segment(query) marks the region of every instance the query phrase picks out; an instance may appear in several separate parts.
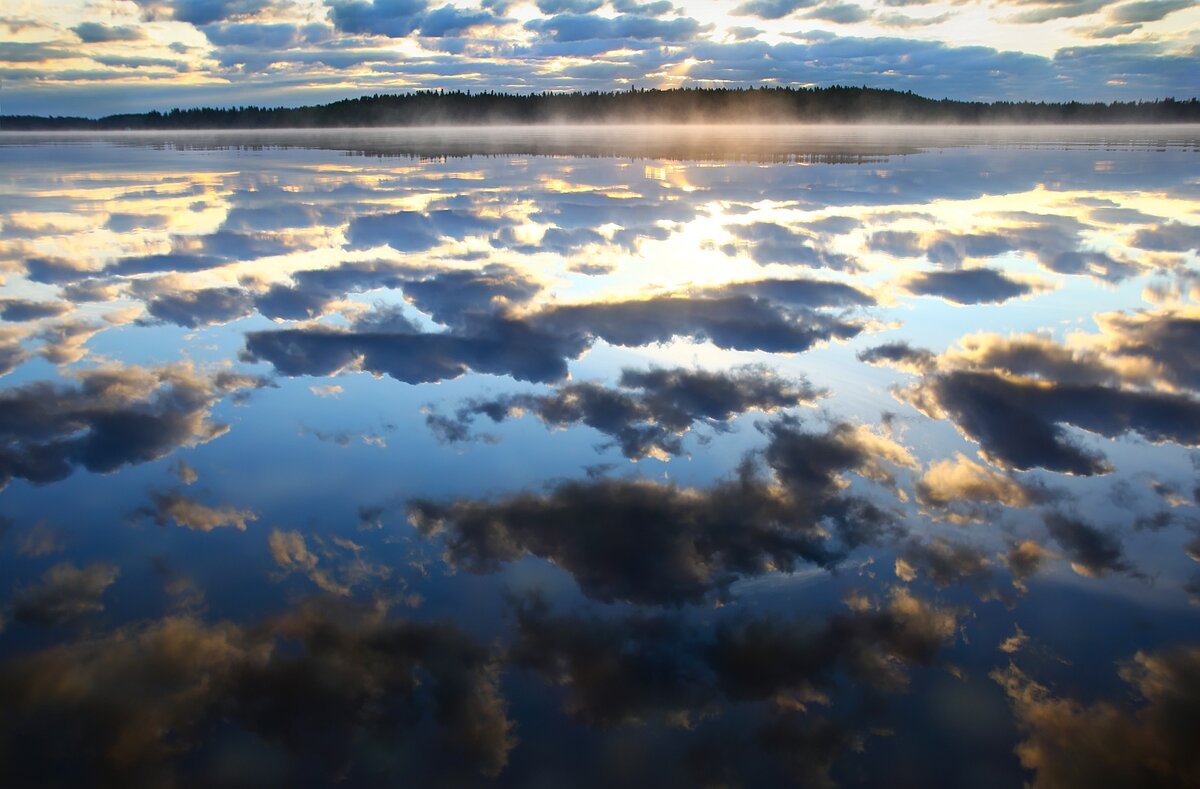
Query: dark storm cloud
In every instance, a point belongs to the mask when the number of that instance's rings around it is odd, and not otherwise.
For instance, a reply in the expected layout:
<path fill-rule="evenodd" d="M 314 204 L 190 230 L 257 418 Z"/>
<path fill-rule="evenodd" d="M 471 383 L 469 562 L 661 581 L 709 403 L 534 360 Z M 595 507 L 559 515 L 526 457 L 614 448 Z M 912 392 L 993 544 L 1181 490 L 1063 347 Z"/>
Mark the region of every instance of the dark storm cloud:
<path fill-rule="evenodd" d="M 83 22 L 71 28 L 83 43 L 99 43 L 119 41 L 134 41 L 144 38 L 144 33 L 135 26 L 110 26 L 95 22 Z"/>
<path fill-rule="evenodd" d="M 668 19 L 630 14 L 621 14 L 611 18 L 594 15 L 574 14 L 569 13 L 529 21 L 524 25 L 527 30 L 541 33 L 556 42 L 573 42 L 593 40 L 613 40 L 626 39 L 641 41 L 685 42 L 694 40 L 698 35 L 711 30 L 712 25 L 702 25 L 694 19 L 687 17 Z"/>
<path fill-rule="evenodd" d="M 14 617 L 19 621 L 43 626 L 70 623 L 87 615 L 105 610 L 102 600 L 105 590 L 114 583 L 119 574 L 118 568 L 107 564 L 95 563 L 81 569 L 71 563 L 62 563 L 49 568 L 38 583 L 18 589 L 13 598 L 12 608 Z"/>
<path fill-rule="evenodd" d="M 1015 280 L 998 270 L 987 268 L 919 272 L 903 280 L 903 287 L 913 294 L 939 296 L 957 304 L 999 303 L 1035 292 L 1037 287 L 1028 283 Z"/>
<path fill-rule="evenodd" d="M 1101 530 L 1077 518 L 1051 511 L 1044 516 L 1044 522 L 1050 534 L 1071 562 L 1074 569 L 1081 574 L 1097 578 L 1112 572 L 1120 572 L 1139 575 L 1131 564 L 1125 559 L 1120 541 L 1113 533 Z"/>
<path fill-rule="evenodd" d="M 724 597 L 736 579 L 779 570 L 792 571 L 802 562 L 831 567 L 857 545 L 876 542 L 896 529 L 894 516 L 862 496 L 845 491 L 843 474 L 856 473 L 889 482 L 890 476 L 880 460 L 906 461 L 906 453 L 889 441 L 844 423 L 832 426 L 825 433 L 803 433 L 789 420 L 778 420 L 764 428 L 771 439 L 764 453 L 765 465 L 749 459 L 735 477 L 699 490 L 644 480 L 596 479 L 556 483 L 546 494 L 524 493 L 494 501 L 464 499 L 443 503 L 415 499 L 408 504 L 409 519 L 425 537 L 442 537 L 447 562 L 473 572 L 491 572 L 528 554 L 547 559 L 573 575 L 584 594 L 599 600 L 671 605 L 699 602 L 713 594 Z"/>
<path fill-rule="evenodd" d="M 0 299 L 0 319 L 16 322 L 31 321 L 49 317 L 56 317 L 70 311 L 71 305 L 64 302 L 46 302 L 21 299 Z"/>
<path fill-rule="evenodd" d="M 954 638 L 958 612 L 937 607 L 897 588 L 886 603 L 818 621 L 745 616 L 713 626 L 699 626 L 675 615 L 636 614 L 616 620 L 578 614 L 555 614 L 538 599 L 517 602 L 517 635 L 508 657 L 512 664 L 535 672 L 566 689 L 565 710 L 577 720 L 600 727 L 659 722 L 684 727 L 721 713 L 733 702 L 769 702 L 780 709 L 804 709 L 806 704 L 818 705 L 834 688 L 839 674 L 845 673 L 882 691 L 903 689 L 909 669 L 930 664 Z"/>
<path fill-rule="evenodd" d="M 1016 721 L 1024 738 L 1016 748 L 1023 767 L 1035 773 L 1035 786 L 1075 789 L 1114 786 L 1186 786 L 1200 783 L 1200 762 L 1192 736 L 1200 716 L 1200 646 L 1178 644 L 1152 652 L 1138 651 L 1131 659 L 1120 664 L 1119 675 L 1136 693 L 1123 693 L 1119 699 L 1086 702 L 1055 694 L 1010 663 L 1007 668 L 994 670 L 990 676 L 1005 690 L 1013 707 Z"/>
<path fill-rule="evenodd" d="M 209 421 L 209 409 L 225 396 L 265 385 L 261 378 L 224 372 L 205 377 L 186 367 L 141 368 L 131 367 L 101 367 L 79 372 L 73 385 L 38 381 L 0 391 L 0 483 L 5 484 L 15 476 L 41 485 L 65 478 L 78 466 L 94 472 L 110 472 L 128 464 L 142 463 L 162 457 L 181 445 L 203 443 L 224 433 L 229 426 Z"/>
<path fill-rule="evenodd" d="M 221 287 L 161 294 L 146 301 L 147 312 L 159 320 L 189 328 L 225 323 L 254 313 L 254 301 L 251 295 L 237 287 Z"/>
<path fill-rule="evenodd" d="M 188 615 L 176 615 L 51 647 L 0 664 L 0 749 L 7 778 L 16 784 L 176 785 L 198 775 L 218 776 L 230 769 L 228 759 L 253 758 L 256 779 L 271 785 L 329 784 L 388 785 L 401 773 L 405 782 L 466 784 L 502 771 L 515 740 L 498 684 L 498 664 L 489 651 L 449 624 L 413 622 L 353 607 L 312 604 L 256 625 L 206 624 Z M 387 758 L 381 758 L 376 743 L 389 742 Z"/>
<path fill-rule="evenodd" d="M 451 443 L 477 438 L 469 431 L 475 419 L 484 414 L 497 423 L 529 410 L 550 427 L 559 428 L 584 423 L 612 438 L 627 458 L 638 459 L 651 455 L 677 455 L 683 452 L 682 437 L 699 423 L 718 431 L 728 429 L 728 420 L 750 410 L 772 411 L 810 401 L 825 394 L 803 380 L 793 381 L 777 377 L 766 367 L 741 367 L 726 373 L 683 369 L 623 370 L 616 389 L 589 382 L 567 384 L 548 395 L 512 395 L 486 400 L 471 400 L 457 410 L 453 419 L 430 413 L 426 421 L 442 442 Z"/>

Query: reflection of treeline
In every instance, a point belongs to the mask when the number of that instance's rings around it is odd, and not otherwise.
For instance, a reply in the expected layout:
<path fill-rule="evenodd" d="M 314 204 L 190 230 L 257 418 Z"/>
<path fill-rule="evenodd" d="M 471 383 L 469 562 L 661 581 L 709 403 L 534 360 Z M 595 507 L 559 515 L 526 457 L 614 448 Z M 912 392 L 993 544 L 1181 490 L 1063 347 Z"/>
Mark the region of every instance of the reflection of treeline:
<path fill-rule="evenodd" d="M 1200 99 L 1102 103 L 980 102 L 929 99 L 909 92 L 837 86 L 826 88 L 774 88 L 639 90 L 616 92 L 517 94 L 425 91 L 399 95 L 375 95 L 318 106 L 294 108 L 237 107 L 224 109 L 204 108 L 106 116 L 99 119 L 60 117 L 6 116 L 0 122 L 7 130 L 71 130 L 269 128 L 501 123 L 604 122 L 825 122 L 878 121 L 904 123 L 1129 123 L 1200 122 Z"/>

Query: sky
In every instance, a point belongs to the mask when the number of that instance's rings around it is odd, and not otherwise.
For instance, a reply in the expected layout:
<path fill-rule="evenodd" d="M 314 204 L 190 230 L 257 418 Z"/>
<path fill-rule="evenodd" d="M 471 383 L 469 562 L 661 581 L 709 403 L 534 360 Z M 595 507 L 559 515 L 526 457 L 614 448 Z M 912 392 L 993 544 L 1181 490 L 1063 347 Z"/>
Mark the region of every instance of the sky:
<path fill-rule="evenodd" d="M 1113 101 L 1196 96 L 1200 91 L 1200 6 L 1187 0 L 714 0 L 673 3 L 669 0 L 482 0 L 481 4 L 412 0 L 8 0 L 0 17 L 0 98 L 4 114 L 98 115 L 197 106 L 297 106 L 371 94 L 430 89 L 455 89 L 527 92 L 679 87 L 864 85 L 957 99 Z"/>

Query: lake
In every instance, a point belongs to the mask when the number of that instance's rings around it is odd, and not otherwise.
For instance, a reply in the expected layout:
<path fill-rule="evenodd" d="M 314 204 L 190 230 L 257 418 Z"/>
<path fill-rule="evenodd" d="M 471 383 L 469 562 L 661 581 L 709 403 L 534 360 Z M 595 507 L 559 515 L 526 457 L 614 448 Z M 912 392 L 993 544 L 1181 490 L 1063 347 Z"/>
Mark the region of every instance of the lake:
<path fill-rule="evenodd" d="M 0 136 L 0 786 L 1020 786 L 1200 784 L 1194 737 L 1200 694 L 1200 127 L 954 128 L 780 126 L 438 129 Z"/>

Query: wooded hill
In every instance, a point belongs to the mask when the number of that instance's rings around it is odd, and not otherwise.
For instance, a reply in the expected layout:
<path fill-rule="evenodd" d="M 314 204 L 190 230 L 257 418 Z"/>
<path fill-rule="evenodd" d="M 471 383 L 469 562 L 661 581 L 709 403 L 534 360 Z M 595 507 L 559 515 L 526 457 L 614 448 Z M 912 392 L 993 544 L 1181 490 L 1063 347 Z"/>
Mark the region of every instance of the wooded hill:
<path fill-rule="evenodd" d="M 397 95 L 375 95 L 322 105 L 294 108 L 245 107 L 178 109 L 92 118 L 70 117 L 0 116 L 0 130 L 104 130 L 317 128 L 338 127 L 572 123 L 818 123 L 827 122 L 1031 124 L 1200 123 L 1200 98 L 1107 103 L 977 102 L 925 98 L 914 93 L 858 87 L 835 86 L 826 88 L 781 88 L 634 90 L 611 92 L 516 94 L 491 92 L 423 91 Z"/>

